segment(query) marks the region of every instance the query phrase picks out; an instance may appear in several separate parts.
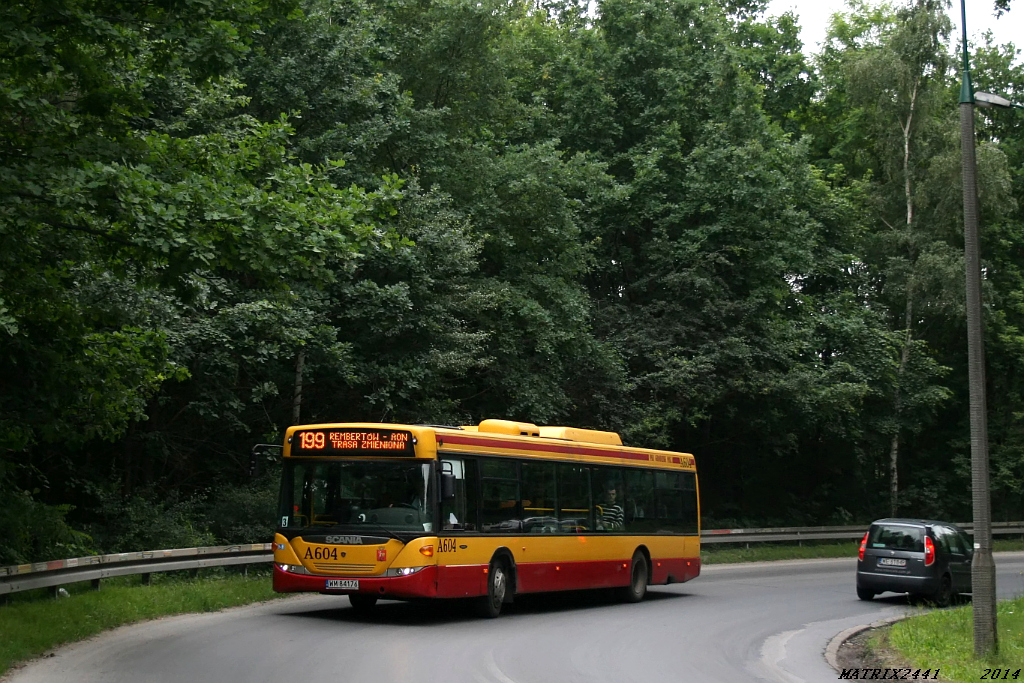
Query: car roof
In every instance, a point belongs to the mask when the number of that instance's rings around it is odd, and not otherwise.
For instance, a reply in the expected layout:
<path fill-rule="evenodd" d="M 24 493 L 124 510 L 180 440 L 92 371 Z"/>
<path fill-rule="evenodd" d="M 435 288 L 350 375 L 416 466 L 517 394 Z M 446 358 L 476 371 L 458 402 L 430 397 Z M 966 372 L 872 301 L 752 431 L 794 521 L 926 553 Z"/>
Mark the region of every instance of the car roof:
<path fill-rule="evenodd" d="M 936 524 L 956 528 L 954 529 L 962 530 L 959 526 L 954 523 L 945 521 L 924 519 L 920 518 L 884 518 L 873 521 L 871 525 L 886 524 L 897 524 L 923 526 L 936 525 Z"/>

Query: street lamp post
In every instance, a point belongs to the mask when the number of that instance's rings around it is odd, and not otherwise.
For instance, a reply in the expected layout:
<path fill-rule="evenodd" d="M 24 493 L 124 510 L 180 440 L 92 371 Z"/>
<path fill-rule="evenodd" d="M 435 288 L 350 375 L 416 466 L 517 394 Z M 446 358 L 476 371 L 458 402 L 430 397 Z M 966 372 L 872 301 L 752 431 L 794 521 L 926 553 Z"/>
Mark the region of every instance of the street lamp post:
<path fill-rule="evenodd" d="M 997 652 L 995 594 L 995 568 L 992 551 L 991 518 L 983 336 L 982 331 L 982 302 L 974 123 L 974 95 L 969 72 L 965 0 L 961 0 L 963 53 L 962 60 L 962 84 L 959 102 L 960 110 L 962 157 L 968 352 L 974 542 L 974 552 L 972 564 L 972 594 L 975 657 L 980 657 Z"/>

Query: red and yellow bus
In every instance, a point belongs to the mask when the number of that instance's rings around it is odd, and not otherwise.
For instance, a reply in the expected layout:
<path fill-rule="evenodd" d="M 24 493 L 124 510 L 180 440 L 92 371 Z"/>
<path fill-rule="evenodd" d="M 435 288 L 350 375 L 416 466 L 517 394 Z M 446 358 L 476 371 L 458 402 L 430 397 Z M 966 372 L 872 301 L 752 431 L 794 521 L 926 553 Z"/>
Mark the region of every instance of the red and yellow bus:
<path fill-rule="evenodd" d="M 617 588 L 624 600 L 642 601 L 649 585 L 689 581 L 700 574 L 698 481 L 692 454 L 625 447 L 616 433 L 489 419 L 476 426 L 451 427 L 368 423 L 292 426 L 286 433 L 279 527 L 274 544 L 273 586 L 276 592 L 312 592 L 347 595 L 356 609 L 371 609 L 378 599 L 476 598 L 483 614 L 493 617 L 518 594 L 596 588 Z"/>

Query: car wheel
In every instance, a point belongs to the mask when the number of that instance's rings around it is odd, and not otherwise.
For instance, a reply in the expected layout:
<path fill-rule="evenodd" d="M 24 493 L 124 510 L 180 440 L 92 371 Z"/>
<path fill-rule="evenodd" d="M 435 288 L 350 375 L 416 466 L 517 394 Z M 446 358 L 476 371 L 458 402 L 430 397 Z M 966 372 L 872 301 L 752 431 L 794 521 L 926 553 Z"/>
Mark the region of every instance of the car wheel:
<path fill-rule="evenodd" d="M 949 575 L 944 575 L 941 580 L 939 587 L 932 597 L 933 601 L 937 607 L 946 607 L 951 604 L 953 595 L 951 581 Z"/>
<path fill-rule="evenodd" d="M 482 616 L 489 618 L 495 618 L 499 615 L 509 589 L 509 571 L 504 561 L 499 559 L 492 562 L 488 572 L 488 594 L 479 599 L 479 610 Z"/>
<path fill-rule="evenodd" d="M 646 558 L 638 549 L 633 556 L 630 569 L 630 581 L 629 585 L 621 589 L 620 595 L 623 600 L 627 602 L 634 603 L 642 601 L 646 595 L 648 582 L 649 572 Z"/>
<path fill-rule="evenodd" d="M 349 600 L 354 610 L 364 613 L 372 610 L 376 604 L 378 599 L 376 595 L 356 594 L 349 594 Z"/>
<path fill-rule="evenodd" d="M 859 586 L 856 589 L 858 598 L 865 601 L 869 601 L 873 599 L 875 595 L 875 592 L 866 589 Z"/>

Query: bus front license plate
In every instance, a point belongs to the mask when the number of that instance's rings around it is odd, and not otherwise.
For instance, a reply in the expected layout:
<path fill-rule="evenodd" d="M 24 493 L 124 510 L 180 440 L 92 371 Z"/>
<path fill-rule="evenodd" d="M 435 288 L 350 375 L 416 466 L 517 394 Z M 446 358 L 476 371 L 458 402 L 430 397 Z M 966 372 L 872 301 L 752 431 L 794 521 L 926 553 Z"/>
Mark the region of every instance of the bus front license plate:
<path fill-rule="evenodd" d="M 350 579 L 326 579 L 326 589 L 333 589 L 358 590 L 359 586 L 359 581 Z"/>

